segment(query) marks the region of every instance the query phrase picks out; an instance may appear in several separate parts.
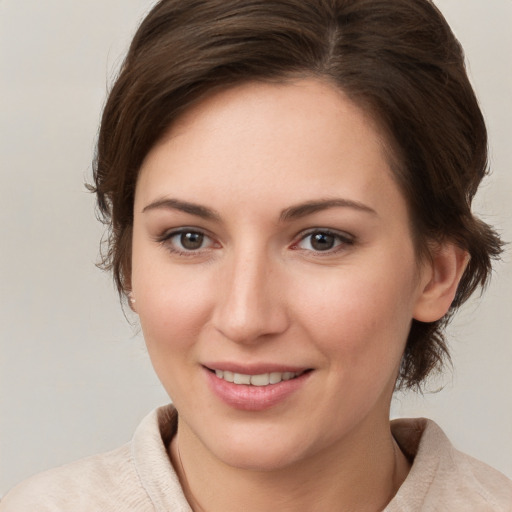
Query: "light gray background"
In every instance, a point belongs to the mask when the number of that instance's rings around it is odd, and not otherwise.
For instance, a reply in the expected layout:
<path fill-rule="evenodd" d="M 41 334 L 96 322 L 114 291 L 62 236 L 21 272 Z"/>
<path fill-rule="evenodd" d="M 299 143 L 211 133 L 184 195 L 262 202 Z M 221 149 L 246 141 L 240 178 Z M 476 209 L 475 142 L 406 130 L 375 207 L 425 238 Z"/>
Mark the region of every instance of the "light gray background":
<path fill-rule="evenodd" d="M 88 177 L 100 113 L 107 88 L 137 24 L 153 2 L 146 0 L 23 0 L 0 0 L 0 291 L 0 495 L 19 480 L 44 469 L 117 446 L 129 440 L 137 423 L 149 410 L 168 400 L 152 371 L 141 338 L 123 317 L 110 278 L 94 268 L 102 227 L 94 219 L 93 199 L 82 186 Z M 450 332 L 455 371 L 435 385 L 445 385 L 443 392 L 422 397 L 400 396 L 393 405 L 393 416 L 427 415 L 439 422 L 459 448 L 491 464 L 512 478 L 512 258 L 509 250 L 482 302 L 474 301 L 464 310 Z M 466 49 L 471 75 L 489 125 L 493 176 L 485 182 L 475 208 L 512 242 L 512 153 L 511 149 L 512 89 L 512 0 L 441 0 L 437 1 Z"/>

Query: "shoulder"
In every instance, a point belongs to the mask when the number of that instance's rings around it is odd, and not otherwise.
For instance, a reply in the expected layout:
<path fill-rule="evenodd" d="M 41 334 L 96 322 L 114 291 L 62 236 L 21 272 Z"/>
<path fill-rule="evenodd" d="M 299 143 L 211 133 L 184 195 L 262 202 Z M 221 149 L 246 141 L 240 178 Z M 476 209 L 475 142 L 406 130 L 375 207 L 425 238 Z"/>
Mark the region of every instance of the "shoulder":
<path fill-rule="evenodd" d="M 110 511 L 133 510 L 151 510 L 151 508 L 144 508 L 143 503 L 148 500 L 144 489 L 140 486 L 130 453 L 130 445 L 126 445 L 118 449 L 107 453 L 86 458 L 42 473 L 28 479 L 11 490 L 0 503 L 0 512 L 54 512 L 68 510 L 78 511 L 101 510 Z"/>
<path fill-rule="evenodd" d="M 164 481 L 172 480 L 173 471 L 166 453 L 165 439 L 173 435 L 176 421 L 174 410 L 167 406 L 154 411 L 145 418 L 138 427 L 131 442 L 115 450 L 102 454 L 93 456 L 35 475 L 12 489 L 0 502 L 0 512 L 62 512 L 66 511 L 83 512 L 98 510 L 105 512 L 124 512 L 128 510 L 138 512 L 154 511 L 153 502 L 158 498 L 159 491 L 152 482 L 156 476 L 162 476 Z"/>
<path fill-rule="evenodd" d="M 498 471 L 466 454 L 455 449 L 439 426 L 431 420 L 421 419 L 403 419 L 392 422 L 393 435 L 404 452 L 415 459 L 409 475 L 392 502 L 389 511 L 412 510 L 406 507 L 413 502 L 424 511 L 444 510 L 462 510 L 504 512 L 512 512 L 512 481 Z M 406 508 L 395 506 L 401 504 Z"/>

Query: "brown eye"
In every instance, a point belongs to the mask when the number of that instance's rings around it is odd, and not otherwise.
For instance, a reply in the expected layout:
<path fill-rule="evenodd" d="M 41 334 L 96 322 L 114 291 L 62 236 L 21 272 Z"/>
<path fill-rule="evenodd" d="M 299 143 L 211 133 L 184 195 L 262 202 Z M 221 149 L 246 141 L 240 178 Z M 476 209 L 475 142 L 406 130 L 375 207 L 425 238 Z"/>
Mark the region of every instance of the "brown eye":
<path fill-rule="evenodd" d="M 316 233 L 310 236 L 310 243 L 312 248 L 317 251 L 325 251 L 333 248 L 335 244 L 336 240 L 335 236 L 328 233 Z"/>
<path fill-rule="evenodd" d="M 315 230 L 305 234 L 295 247 L 299 249 L 320 253 L 323 252 L 335 252 L 338 248 L 341 249 L 346 246 L 353 245 L 354 243 L 354 238 L 350 235 L 343 233 L 339 233 L 326 230 Z"/>
<path fill-rule="evenodd" d="M 158 241 L 167 248 L 170 252 L 183 255 L 193 255 L 202 252 L 202 251 L 216 246 L 215 242 L 208 236 L 200 231 L 196 231 L 189 229 L 179 229 L 166 234 L 159 238 Z"/>
<path fill-rule="evenodd" d="M 204 240 L 204 236 L 202 233 L 194 232 L 185 232 L 180 234 L 180 243 L 184 250 L 188 250 L 192 250 L 191 251 L 200 249 L 202 247 Z"/>

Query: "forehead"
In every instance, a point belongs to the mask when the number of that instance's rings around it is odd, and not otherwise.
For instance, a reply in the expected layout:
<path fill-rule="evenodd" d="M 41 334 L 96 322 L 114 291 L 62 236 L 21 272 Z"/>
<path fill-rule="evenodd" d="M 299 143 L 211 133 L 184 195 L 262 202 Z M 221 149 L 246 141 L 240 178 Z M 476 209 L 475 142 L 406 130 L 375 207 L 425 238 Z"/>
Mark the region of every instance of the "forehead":
<path fill-rule="evenodd" d="M 381 132 L 371 117 L 346 97 L 342 92 L 324 81 L 310 79 L 278 84 L 260 83 L 248 83 L 211 95 L 188 110 L 150 152 L 143 163 L 137 187 L 136 200 L 153 201 L 156 196 L 168 193 L 177 194 L 192 201 L 198 193 L 211 201 L 218 197 L 255 201 L 280 197 L 284 201 L 298 202 L 309 200 L 311 196 L 348 195 L 354 200 L 380 200 L 391 192 L 394 197 L 398 191 L 393 189 L 392 176 Z"/>

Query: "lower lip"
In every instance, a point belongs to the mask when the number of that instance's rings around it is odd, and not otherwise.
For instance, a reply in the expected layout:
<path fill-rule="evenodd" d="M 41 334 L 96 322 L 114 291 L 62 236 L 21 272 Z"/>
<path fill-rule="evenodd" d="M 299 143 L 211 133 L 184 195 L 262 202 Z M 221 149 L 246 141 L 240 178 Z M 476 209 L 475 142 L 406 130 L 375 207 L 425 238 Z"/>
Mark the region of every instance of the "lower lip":
<path fill-rule="evenodd" d="M 310 376 L 311 372 L 306 372 L 295 378 L 266 386 L 241 385 L 228 382 L 216 376 L 214 372 L 204 369 L 207 375 L 209 387 L 218 398 L 231 407 L 237 409 L 247 411 L 260 411 L 268 409 L 280 404 L 302 387 Z"/>

